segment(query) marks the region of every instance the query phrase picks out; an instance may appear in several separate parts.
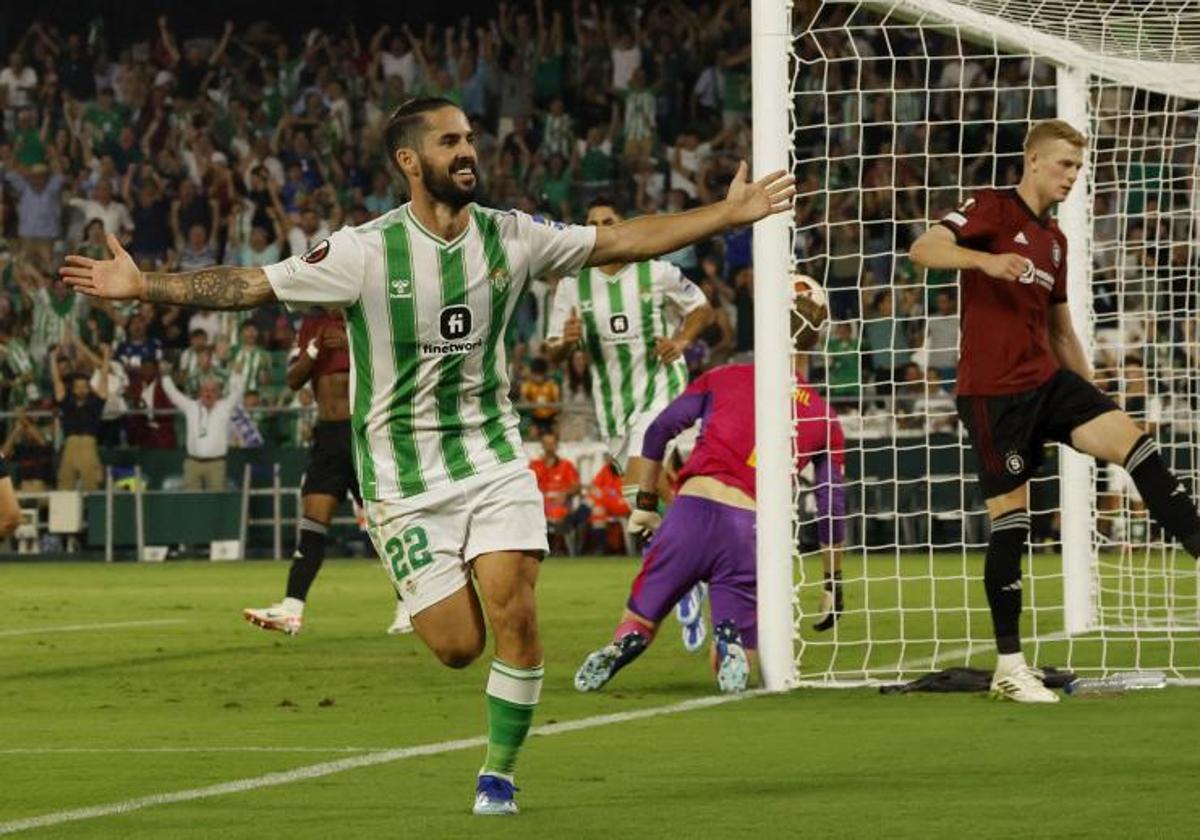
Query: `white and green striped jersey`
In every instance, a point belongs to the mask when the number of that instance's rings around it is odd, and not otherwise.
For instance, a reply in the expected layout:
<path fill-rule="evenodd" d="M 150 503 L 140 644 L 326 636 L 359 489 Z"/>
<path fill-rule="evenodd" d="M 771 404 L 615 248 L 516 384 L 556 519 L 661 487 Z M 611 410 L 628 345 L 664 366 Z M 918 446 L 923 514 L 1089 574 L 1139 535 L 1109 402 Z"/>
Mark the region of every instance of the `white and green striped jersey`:
<path fill-rule="evenodd" d="M 661 410 L 687 386 L 687 365 L 682 358 L 666 365 L 659 363 L 655 350 L 656 338 L 673 336 L 686 315 L 707 303 L 705 295 L 672 264 L 656 260 L 626 265 L 612 277 L 597 269 L 584 269 L 575 277 L 565 277 L 558 283 L 546 338 L 559 340 L 572 309 L 576 310 L 583 323 L 584 342 L 593 363 L 593 399 L 601 433 L 608 439 L 624 434 L 634 415 Z"/>
<path fill-rule="evenodd" d="M 182 351 L 179 358 L 177 369 L 181 377 L 186 381 L 195 374 L 199 366 L 199 352 L 189 346 Z"/>
<path fill-rule="evenodd" d="M 16 379 L 33 373 L 34 365 L 29 351 L 25 345 L 19 338 L 9 337 L 3 344 L 4 352 L 0 359 L 11 378 Z"/>
<path fill-rule="evenodd" d="M 231 368 L 237 368 L 238 363 L 241 363 L 241 373 L 245 377 L 248 390 L 259 390 L 263 385 L 264 371 L 267 372 L 266 379 L 270 384 L 271 359 L 270 354 L 260 346 L 246 346 L 238 344 L 234 346 L 229 364 Z"/>
<path fill-rule="evenodd" d="M 635 91 L 631 90 L 625 92 L 624 129 L 624 135 L 627 140 L 643 140 L 648 138 L 653 139 L 656 135 L 656 112 L 657 102 L 653 92 L 644 89 Z"/>
<path fill-rule="evenodd" d="M 503 338 L 521 292 L 531 276 L 573 273 L 581 268 L 595 247 L 595 228 L 541 223 L 526 214 L 471 206 L 467 228 L 450 243 L 424 229 L 406 204 L 360 227 L 341 229 L 307 253 L 264 268 L 276 297 L 294 309 L 316 305 L 345 307 L 350 346 L 352 423 L 356 465 L 364 499 L 394 502 L 524 459 L 517 415 L 508 399 L 509 377 Z"/>
<path fill-rule="evenodd" d="M 32 320 L 29 344 L 29 348 L 35 360 L 43 360 L 51 346 L 62 343 L 64 327 L 74 336 L 78 336 L 86 303 L 83 294 L 72 293 L 61 299 L 57 299 L 45 288 L 37 288 L 33 295 Z"/>

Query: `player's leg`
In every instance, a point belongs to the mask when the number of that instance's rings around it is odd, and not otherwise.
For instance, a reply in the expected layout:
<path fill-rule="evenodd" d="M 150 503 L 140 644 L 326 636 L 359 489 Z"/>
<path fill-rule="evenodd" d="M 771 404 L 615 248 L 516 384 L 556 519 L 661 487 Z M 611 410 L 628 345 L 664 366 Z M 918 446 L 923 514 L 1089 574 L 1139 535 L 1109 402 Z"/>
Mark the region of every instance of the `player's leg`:
<path fill-rule="evenodd" d="M 757 644 L 757 583 L 755 512 L 709 501 L 715 524 L 709 533 L 715 558 L 710 575 L 709 595 L 714 636 L 710 658 L 720 692 L 735 693 L 745 690 L 749 683 Z"/>
<path fill-rule="evenodd" d="M 411 620 L 415 633 L 445 666 L 456 669 L 464 668 L 471 664 L 482 654 L 486 639 L 486 633 L 480 601 L 474 589 L 465 578 L 460 587 L 435 603 L 426 606 L 414 605 Z"/>
<path fill-rule="evenodd" d="M 515 814 L 513 774 L 520 749 L 526 738 L 539 700 L 544 675 L 542 646 L 538 629 L 535 589 L 541 559 L 548 550 L 543 501 L 532 472 L 522 468 L 470 490 L 464 502 L 469 508 L 464 556 L 469 559 L 477 582 L 481 602 L 491 625 L 494 641 L 494 655 L 486 689 L 489 730 L 488 750 L 476 783 L 475 814 Z"/>
<path fill-rule="evenodd" d="M 623 437 L 609 441 L 609 448 L 617 462 L 622 465 L 622 493 L 629 508 L 634 509 L 642 473 L 648 466 L 646 459 L 640 456 L 646 431 L 657 416 L 658 410 L 653 409 L 637 413 L 631 418 L 626 432 Z M 698 580 L 695 585 L 681 596 L 675 607 L 676 616 L 680 623 L 684 647 L 690 652 L 696 652 L 703 647 L 707 632 L 703 617 L 703 609 L 706 593 L 706 583 Z"/>
<path fill-rule="evenodd" d="M 265 608 L 243 610 L 246 620 L 265 629 L 280 630 L 293 636 L 300 631 L 308 593 L 323 563 L 326 551 L 328 529 L 339 502 L 350 488 L 355 485 L 348 424 L 319 423 L 314 430 L 314 438 L 301 488 L 302 519 L 299 528 L 299 541 L 292 560 L 283 601 Z"/>
<path fill-rule="evenodd" d="M 494 656 L 486 690 L 489 726 L 489 744 L 481 774 L 499 776 L 511 781 L 520 749 L 528 733 L 539 698 L 543 680 L 543 652 L 538 629 L 535 590 L 541 560 L 537 555 L 515 551 L 501 551 L 484 554 L 475 559 L 473 566 L 483 606 L 493 632 Z"/>
<path fill-rule="evenodd" d="M 464 668 L 480 656 L 487 639 L 479 598 L 470 584 L 470 572 L 463 560 L 464 536 L 469 530 L 469 511 L 460 489 L 452 486 L 444 490 L 427 492 L 414 503 L 368 501 L 365 505 L 369 536 L 397 594 L 409 609 L 416 634 L 444 665 L 453 668 Z"/>
<path fill-rule="evenodd" d="M 602 647 L 589 653 L 577 671 L 574 680 L 575 687 L 582 692 L 599 690 L 620 670 L 643 654 L 655 637 L 661 618 L 656 621 L 625 608 L 610 641 Z"/>
<path fill-rule="evenodd" d="M 984 565 L 984 582 L 997 648 L 997 662 L 992 683 L 993 696 L 1024 702 L 1058 702 L 1058 696 L 1043 686 L 1038 672 L 1027 664 L 1021 649 L 1020 616 L 1022 610 L 1021 565 L 1029 537 L 1028 480 L 1039 463 L 1043 446 L 1037 423 L 1037 414 L 1045 400 L 1041 390 L 1003 397 L 969 396 L 957 398 L 959 415 L 969 434 L 978 463 L 979 484 L 985 497 L 991 525 Z"/>
<path fill-rule="evenodd" d="M 607 644 L 588 655 L 575 676 L 575 687 L 581 691 L 598 690 L 620 670 L 641 655 L 653 640 L 657 627 L 684 594 L 709 576 L 713 556 L 710 535 L 712 511 L 708 506 L 716 503 L 692 496 L 678 496 L 668 510 L 661 525 L 644 553 L 642 568 L 633 583 L 623 616 Z"/>
<path fill-rule="evenodd" d="M 703 607 L 706 595 L 706 583 L 698 580 L 695 585 L 684 593 L 675 606 L 676 617 L 682 626 L 683 645 L 690 653 L 702 649 L 707 633 L 703 615 Z M 630 507 L 634 507 L 641 476 L 648 462 L 640 456 L 629 456 L 622 478 L 623 494 Z M 630 451 L 640 452 L 646 428 L 653 419 L 652 414 L 643 419 L 636 419 L 628 435 Z"/>
<path fill-rule="evenodd" d="M 302 517 L 299 527 L 299 539 L 289 571 L 284 599 L 280 602 L 264 608 L 249 608 L 243 611 L 243 617 L 251 623 L 268 630 L 278 630 L 293 636 L 300 632 L 308 593 L 323 563 L 326 551 L 328 528 L 339 500 L 333 496 L 322 493 L 310 493 L 302 496 Z"/>
<path fill-rule="evenodd" d="M 1111 463 L 1121 464 L 1133 480 L 1151 516 L 1194 557 L 1200 557 L 1200 515 L 1188 489 L 1169 469 L 1153 437 L 1145 432 L 1123 411 L 1116 409 L 1100 415 L 1074 428 L 1070 434 L 1071 445 L 1080 451 Z"/>

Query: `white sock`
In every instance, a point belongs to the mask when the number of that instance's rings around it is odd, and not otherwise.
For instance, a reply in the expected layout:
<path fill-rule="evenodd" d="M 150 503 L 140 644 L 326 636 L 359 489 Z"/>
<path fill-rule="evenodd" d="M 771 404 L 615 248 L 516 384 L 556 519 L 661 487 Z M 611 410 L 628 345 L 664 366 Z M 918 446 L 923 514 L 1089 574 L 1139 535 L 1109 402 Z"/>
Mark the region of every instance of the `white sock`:
<path fill-rule="evenodd" d="M 1022 652 L 1018 652 L 1009 654 L 998 654 L 996 669 L 996 673 L 1001 674 L 1010 673 L 1026 663 Z"/>
<path fill-rule="evenodd" d="M 305 604 L 302 600 L 290 597 L 286 597 L 281 603 L 282 610 L 291 616 L 302 616 Z"/>

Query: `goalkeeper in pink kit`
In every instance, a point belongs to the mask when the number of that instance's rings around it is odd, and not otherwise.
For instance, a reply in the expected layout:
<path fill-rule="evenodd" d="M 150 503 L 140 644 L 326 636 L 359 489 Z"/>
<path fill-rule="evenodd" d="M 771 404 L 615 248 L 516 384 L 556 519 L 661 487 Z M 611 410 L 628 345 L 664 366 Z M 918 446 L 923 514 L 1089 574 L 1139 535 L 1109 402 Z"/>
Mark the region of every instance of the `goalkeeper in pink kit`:
<path fill-rule="evenodd" d="M 757 647 L 756 588 L 754 366 L 730 365 L 712 370 L 697 379 L 656 418 L 645 435 L 642 455 L 651 467 L 642 474 L 636 509 L 630 520 L 630 531 L 653 534 L 612 642 L 588 655 L 574 678 L 579 691 L 597 690 L 648 647 L 659 625 L 682 596 L 698 582 L 708 582 L 714 635 L 713 662 L 721 692 L 744 690 L 750 677 L 750 653 Z M 819 540 L 835 557 L 844 537 L 844 433 L 835 413 L 809 384 L 797 375 L 795 383 L 797 468 L 815 463 Z M 702 423 L 699 441 L 677 477 L 678 492 L 664 519 L 659 520 L 655 488 L 668 442 L 699 419 Z M 827 570 L 827 593 L 839 596 L 834 560 Z M 831 627 L 837 611 L 831 608 L 827 621 Z"/>

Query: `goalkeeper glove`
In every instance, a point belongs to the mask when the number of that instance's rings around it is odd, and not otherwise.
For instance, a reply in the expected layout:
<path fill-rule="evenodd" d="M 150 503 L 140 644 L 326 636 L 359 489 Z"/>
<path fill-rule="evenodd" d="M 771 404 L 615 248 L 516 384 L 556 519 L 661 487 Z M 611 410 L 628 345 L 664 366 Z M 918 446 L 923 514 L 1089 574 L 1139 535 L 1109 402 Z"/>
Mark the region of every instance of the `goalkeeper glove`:
<path fill-rule="evenodd" d="M 658 513 L 658 495 L 652 492 L 639 491 L 636 498 L 636 508 L 630 515 L 627 526 L 628 532 L 632 535 L 642 544 L 655 532 L 662 522 L 662 518 Z"/>

